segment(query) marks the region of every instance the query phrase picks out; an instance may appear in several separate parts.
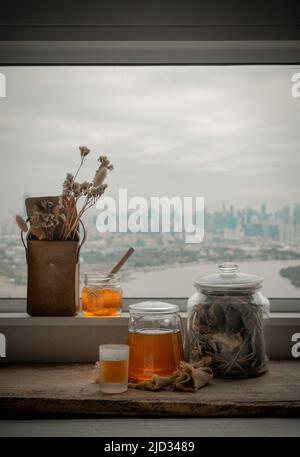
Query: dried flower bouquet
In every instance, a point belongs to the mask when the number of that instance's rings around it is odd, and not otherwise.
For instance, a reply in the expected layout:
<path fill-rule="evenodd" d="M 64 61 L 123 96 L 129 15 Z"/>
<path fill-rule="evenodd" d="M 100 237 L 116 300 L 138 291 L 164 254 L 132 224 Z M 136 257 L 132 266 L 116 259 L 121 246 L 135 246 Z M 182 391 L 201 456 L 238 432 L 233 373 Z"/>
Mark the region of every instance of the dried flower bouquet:
<path fill-rule="evenodd" d="M 26 222 L 20 215 L 16 215 L 16 221 L 18 226 L 23 233 L 27 232 L 29 238 L 41 240 L 78 240 L 79 235 L 78 230 L 81 218 L 86 211 L 93 206 L 105 191 L 108 185 L 104 183 L 108 170 L 112 170 L 113 166 L 106 156 L 100 156 L 98 160 L 100 164 L 96 172 L 92 182 L 78 182 L 77 177 L 90 151 L 86 146 L 80 146 L 80 163 L 75 175 L 68 173 L 63 183 L 63 190 L 61 196 L 42 199 L 28 199 L 27 206 L 28 218 Z"/>

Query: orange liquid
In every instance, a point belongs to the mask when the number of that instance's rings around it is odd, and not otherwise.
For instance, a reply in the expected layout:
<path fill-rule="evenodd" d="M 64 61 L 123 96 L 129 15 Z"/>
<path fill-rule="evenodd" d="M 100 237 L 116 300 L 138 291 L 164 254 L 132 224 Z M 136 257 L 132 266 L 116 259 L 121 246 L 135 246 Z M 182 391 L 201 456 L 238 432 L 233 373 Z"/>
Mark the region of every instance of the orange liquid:
<path fill-rule="evenodd" d="M 146 329 L 135 332 L 129 332 L 128 343 L 130 347 L 129 358 L 129 379 L 132 381 L 141 381 L 151 379 L 154 374 L 165 376 L 171 375 L 178 367 L 181 360 L 184 360 L 184 356 L 181 331 L 152 330 Z"/>
<path fill-rule="evenodd" d="M 85 314 L 91 316 L 119 316 L 121 312 L 122 298 L 122 291 L 115 289 L 104 289 L 88 288 L 84 287 L 82 290 L 82 308 Z"/>
<path fill-rule="evenodd" d="M 100 361 L 100 382 L 110 384 L 112 383 L 121 384 L 126 384 L 128 379 L 128 360 L 107 361 Z"/>

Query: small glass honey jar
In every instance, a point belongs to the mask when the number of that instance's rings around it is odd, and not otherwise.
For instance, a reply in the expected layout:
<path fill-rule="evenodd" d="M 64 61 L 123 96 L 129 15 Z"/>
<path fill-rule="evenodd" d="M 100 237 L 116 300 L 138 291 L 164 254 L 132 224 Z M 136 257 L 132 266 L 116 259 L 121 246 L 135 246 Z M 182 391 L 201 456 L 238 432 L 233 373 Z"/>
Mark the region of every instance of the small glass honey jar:
<path fill-rule="evenodd" d="M 122 308 L 122 302 L 123 292 L 120 285 L 120 274 L 84 274 L 84 286 L 82 290 L 82 310 L 86 316 L 111 317 L 120 316 Z"/>

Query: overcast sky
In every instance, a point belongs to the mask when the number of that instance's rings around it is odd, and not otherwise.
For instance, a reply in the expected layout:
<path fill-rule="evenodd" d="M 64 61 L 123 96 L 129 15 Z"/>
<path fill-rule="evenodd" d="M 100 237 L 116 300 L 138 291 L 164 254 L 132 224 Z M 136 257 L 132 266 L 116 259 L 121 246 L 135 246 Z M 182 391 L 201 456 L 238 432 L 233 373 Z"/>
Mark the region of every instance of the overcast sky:
<path fill-rule="evenodd" d="M 66 172 L 75 172 L 79 159 L 78 145 L 87 145 L 91 150 L 81 180 L 92 179 L 99 154 L 107 154 L 116 167 L 109 177 L 107 195 L 115 196 L 119 187 L 128 188 L 129 195 L 154 196 L 161 195 L 204 196 L 209 210 L 220 209 L 222 201 L 237 208 L 248 206 L 259 207 L 263 201 L 272 209 L 279 208 L 286 203 L 293 204 L 300 201 L 300 99 L 291 96 L 291 76 L 300 69 L 292 66 L 206 67 L 119 67 L 0 67 L 7 80 L 7 98 L 0 98 L 0 148 L 1 154 L 0 185 L 0 201 L 2 218 L 10 210 L 16 213 L 22 205 L 23 194 L 38 195 L 58 195 Z"/>

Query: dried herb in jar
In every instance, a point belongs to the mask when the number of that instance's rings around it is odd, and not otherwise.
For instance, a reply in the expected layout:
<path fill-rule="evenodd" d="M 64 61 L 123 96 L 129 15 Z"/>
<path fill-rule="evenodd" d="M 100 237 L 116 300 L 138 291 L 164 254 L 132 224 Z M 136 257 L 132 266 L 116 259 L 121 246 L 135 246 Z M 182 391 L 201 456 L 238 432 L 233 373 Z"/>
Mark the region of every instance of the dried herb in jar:
<path fill-rule="evenodd" d="M 267 305 L 269 301 L 257 290 L 261 283 L 261 279 L 251 275 L 223 274 L 218 282 L 215 274 L 209 281 L 209 276 L 195 284 L 199 291 L 191 297 L 188 304 L 189 311 L 188 316 L 188 338 L 190 361 L 195 362 L 208 355 L 212 357 L 212 366 L 215 376 L 232 378 L 249 377 L 265 372 L 268 367 L 268 361 L 266 343 L 265 325 L 267 321 L 268 312 Z"/>

